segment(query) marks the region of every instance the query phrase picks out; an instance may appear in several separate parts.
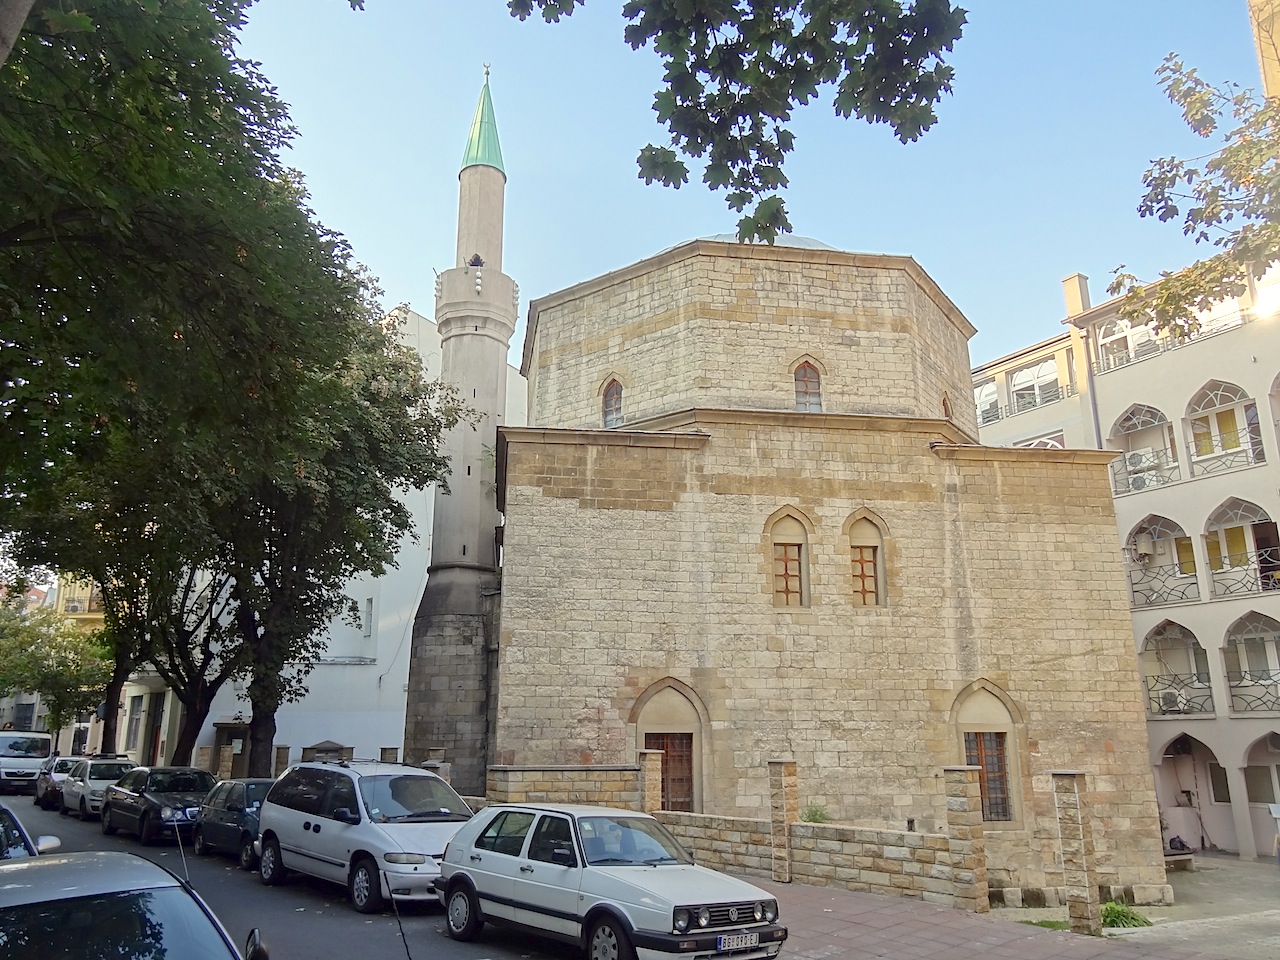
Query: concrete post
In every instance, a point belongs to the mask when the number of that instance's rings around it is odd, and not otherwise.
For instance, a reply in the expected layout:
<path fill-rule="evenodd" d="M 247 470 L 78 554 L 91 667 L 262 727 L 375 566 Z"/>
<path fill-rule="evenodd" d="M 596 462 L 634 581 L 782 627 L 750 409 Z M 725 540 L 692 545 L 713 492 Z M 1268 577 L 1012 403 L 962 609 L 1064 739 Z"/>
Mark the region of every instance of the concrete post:
<path fill-rule="evenodd" d="M 1254 835 L 1253 826 L 1248 800 L 1248 791 L 1244 767 L 1225 767 L 1231 801 L 1231 808 L 1237 841 L 1238 857 L 1243 860 L 1257 860 L 1257 843 Z"/>
<path fill-rule="evenodd" d="M 202 746 L 197 748 L 197 760 L 196 764 L 199 768 L 210 772 L 214 772 L 213 757 L 213 746 Z"/>
<path fill-rule="evenodd" d="M 275 776 L 279 777 L 289 765 L 289 753 L 290 749 L 288 745 L 276 745 L 273 770 Z"/>
<path fill-rule="evenodd" d="M 1052 779 L 1070 927 L 1072 932 L 1098 935 L 1102 933 L 1099 891 L 1095 869 L 1095 853 L 1092 835 L 1091 814 L 1087 804 L 1085 774 L 1079 771 L 1049 771 Z"/>
<path fill-rule="evenodd" d="M 381 762 L 392 763 L 397 763 L 399 760 L 399 748 L 395 747 L 381 747 L 379 758 Z"/>
<path fill-rule="evenodd" d="M 779 882 L 791 882 L 792 876 L 789 837 L 789 825 L 799 820 L 797 767 L 794 760 L 769 760 L 768 764 L 770 793 L 771 847 L 772 851 L 772 879 Z"/>
<path fill-rule="evenodd" d="M 643 749 L 638 751 L 639 769 L 639 788 L 641 812 L 652 813 L 662 809 L 662 767 L 664 751 Z"/>
<path fill-rule="evenodd" d="M 980 783 L 980 768 L 976 766 L 947 766 L 943 768 L 946 793 L 948 850 L 950 859 L 955 908 L 985 914 L 990 910 Z"/>
<path fill-rule="evenodd" d="M 220 747 L 218 751 L 218 755 L 216 776 L 220 779 L 226 779 L 230 778 L 232 773 L 233 755 L 231 745 L 227 744 Z"/>

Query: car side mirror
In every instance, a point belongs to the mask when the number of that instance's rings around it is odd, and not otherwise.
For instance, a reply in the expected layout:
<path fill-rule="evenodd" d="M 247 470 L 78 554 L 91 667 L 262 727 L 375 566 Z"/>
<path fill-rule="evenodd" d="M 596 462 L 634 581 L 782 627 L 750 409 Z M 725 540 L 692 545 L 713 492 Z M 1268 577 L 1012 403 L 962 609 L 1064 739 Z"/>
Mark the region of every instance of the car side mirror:
<path fill-rule="evenodd" d="M 568 848 L 556 848 L 551 851 L 551 862 L 558 865 L 568 867 L 572 867 L 577 865 L 576 858 L 572 850 Z"/>
<path fill-rule="evenodd" d="M 258 928 L 252 928 L 247 939 L 244 952 L 245 960 L 269 960 L 269 954 L 267 948 L 263 945 L 260 933 Z"/>
<path fill-rule="evenodd" d="M 334 819 L 347 824 L 357 824 L 361 822 L 359 814 L 347 807 L 339 807 L 334 810 L 333 815 Z"/>
<path fill-rule="evenodd" d="M 37 838 L 36 843 L 36 849 L 39 854 L 44 854 L 58 850 L 62 845 L 59 837 L 48 835 L 42 835 Z"/>

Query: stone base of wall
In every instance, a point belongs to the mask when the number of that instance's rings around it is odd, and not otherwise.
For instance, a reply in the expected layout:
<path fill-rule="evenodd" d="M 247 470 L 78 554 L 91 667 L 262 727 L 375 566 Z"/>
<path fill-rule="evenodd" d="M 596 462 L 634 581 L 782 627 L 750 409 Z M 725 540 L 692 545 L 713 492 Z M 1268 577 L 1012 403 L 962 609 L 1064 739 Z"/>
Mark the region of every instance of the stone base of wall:
<path fill-rule="evenodd" d="M 1007 887 L 989 889 L 991 907 L 1023 908 L 1064 907 L 1068 904 L 1065 887 Z M 1158 906 L 1170 906 L 1175 902 L 1171 885 L 1134 885 L 1100 885 L 1098 889 L 1101 902 L 1113 901 L 1133 905 Z"/>
<path fill-rule="evenodd" d="M 488 770 L 486 795 L 489 803 L 581 803 L 640 809 L 642 794 L 639 768 L 634 765 L 566 765 L 562 766 L 490 766 Z"/>

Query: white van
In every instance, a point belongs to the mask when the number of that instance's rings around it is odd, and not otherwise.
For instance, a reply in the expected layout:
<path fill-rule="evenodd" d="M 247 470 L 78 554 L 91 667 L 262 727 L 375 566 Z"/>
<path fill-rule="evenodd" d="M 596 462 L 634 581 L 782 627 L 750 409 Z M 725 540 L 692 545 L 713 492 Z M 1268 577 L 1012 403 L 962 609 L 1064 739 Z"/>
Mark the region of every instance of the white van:
<path fill-rule="evenodd" d="M 0 793 L 19 793 L 34 794 L 36 779 L 42 765 L 52 754 L 52 735 L 46 732 L 12 731 L 0 731 Z"/>
<path fill-rule="evenodd" d="M 402 901 L 430 901 L 437 898 L 433 883 L 440 874 L 439 862 L 449 840 L 473 812 L 447 782 L 432 772 L 402 764 L 370 761 L 306 762 L 288 769 L 272 787 L 260 809 L 258 850 L 260 878 L 265 885 L 281 884 L 290 870 L 346 885 L 354 908 L 363 913 L 379 912 L 390 897 Z"/>

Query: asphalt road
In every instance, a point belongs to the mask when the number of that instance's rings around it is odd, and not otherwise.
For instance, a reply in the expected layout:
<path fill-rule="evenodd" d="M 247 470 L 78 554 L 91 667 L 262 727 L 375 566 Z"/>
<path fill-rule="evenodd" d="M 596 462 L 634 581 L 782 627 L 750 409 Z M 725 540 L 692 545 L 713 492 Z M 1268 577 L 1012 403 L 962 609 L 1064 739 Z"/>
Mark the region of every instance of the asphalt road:
<path fill-rule="evenodd" d="M 487 925 L 474 943 L 457 943 L 444 934 L 443 910 L 438 904 L 412 904 L 399 907 L 399 924 L 390 907 L 379 916 L 360 915 L 348 904 L 345 888 L 295 875 L 282 887 L 263 887 L 256 873 L 242 872 L 231 858 L 218 855 L 200 858 L 170 841 L 154 847 L 143 847 L 132 835 L 121 832 L 112 838 L 102 835 L 97 821 L 82 822 L 34 807 L 29 797 L 5 797 L 5 801 L 32 835 L 52 834 L 62 839 L 61 851 L 122 850 L 142 855 L 189 880 L 241 947 L 250 929 L 258 926 L 273 960 L 429 960 L 582 960 L 581 952 L 562 944 Z"/>

